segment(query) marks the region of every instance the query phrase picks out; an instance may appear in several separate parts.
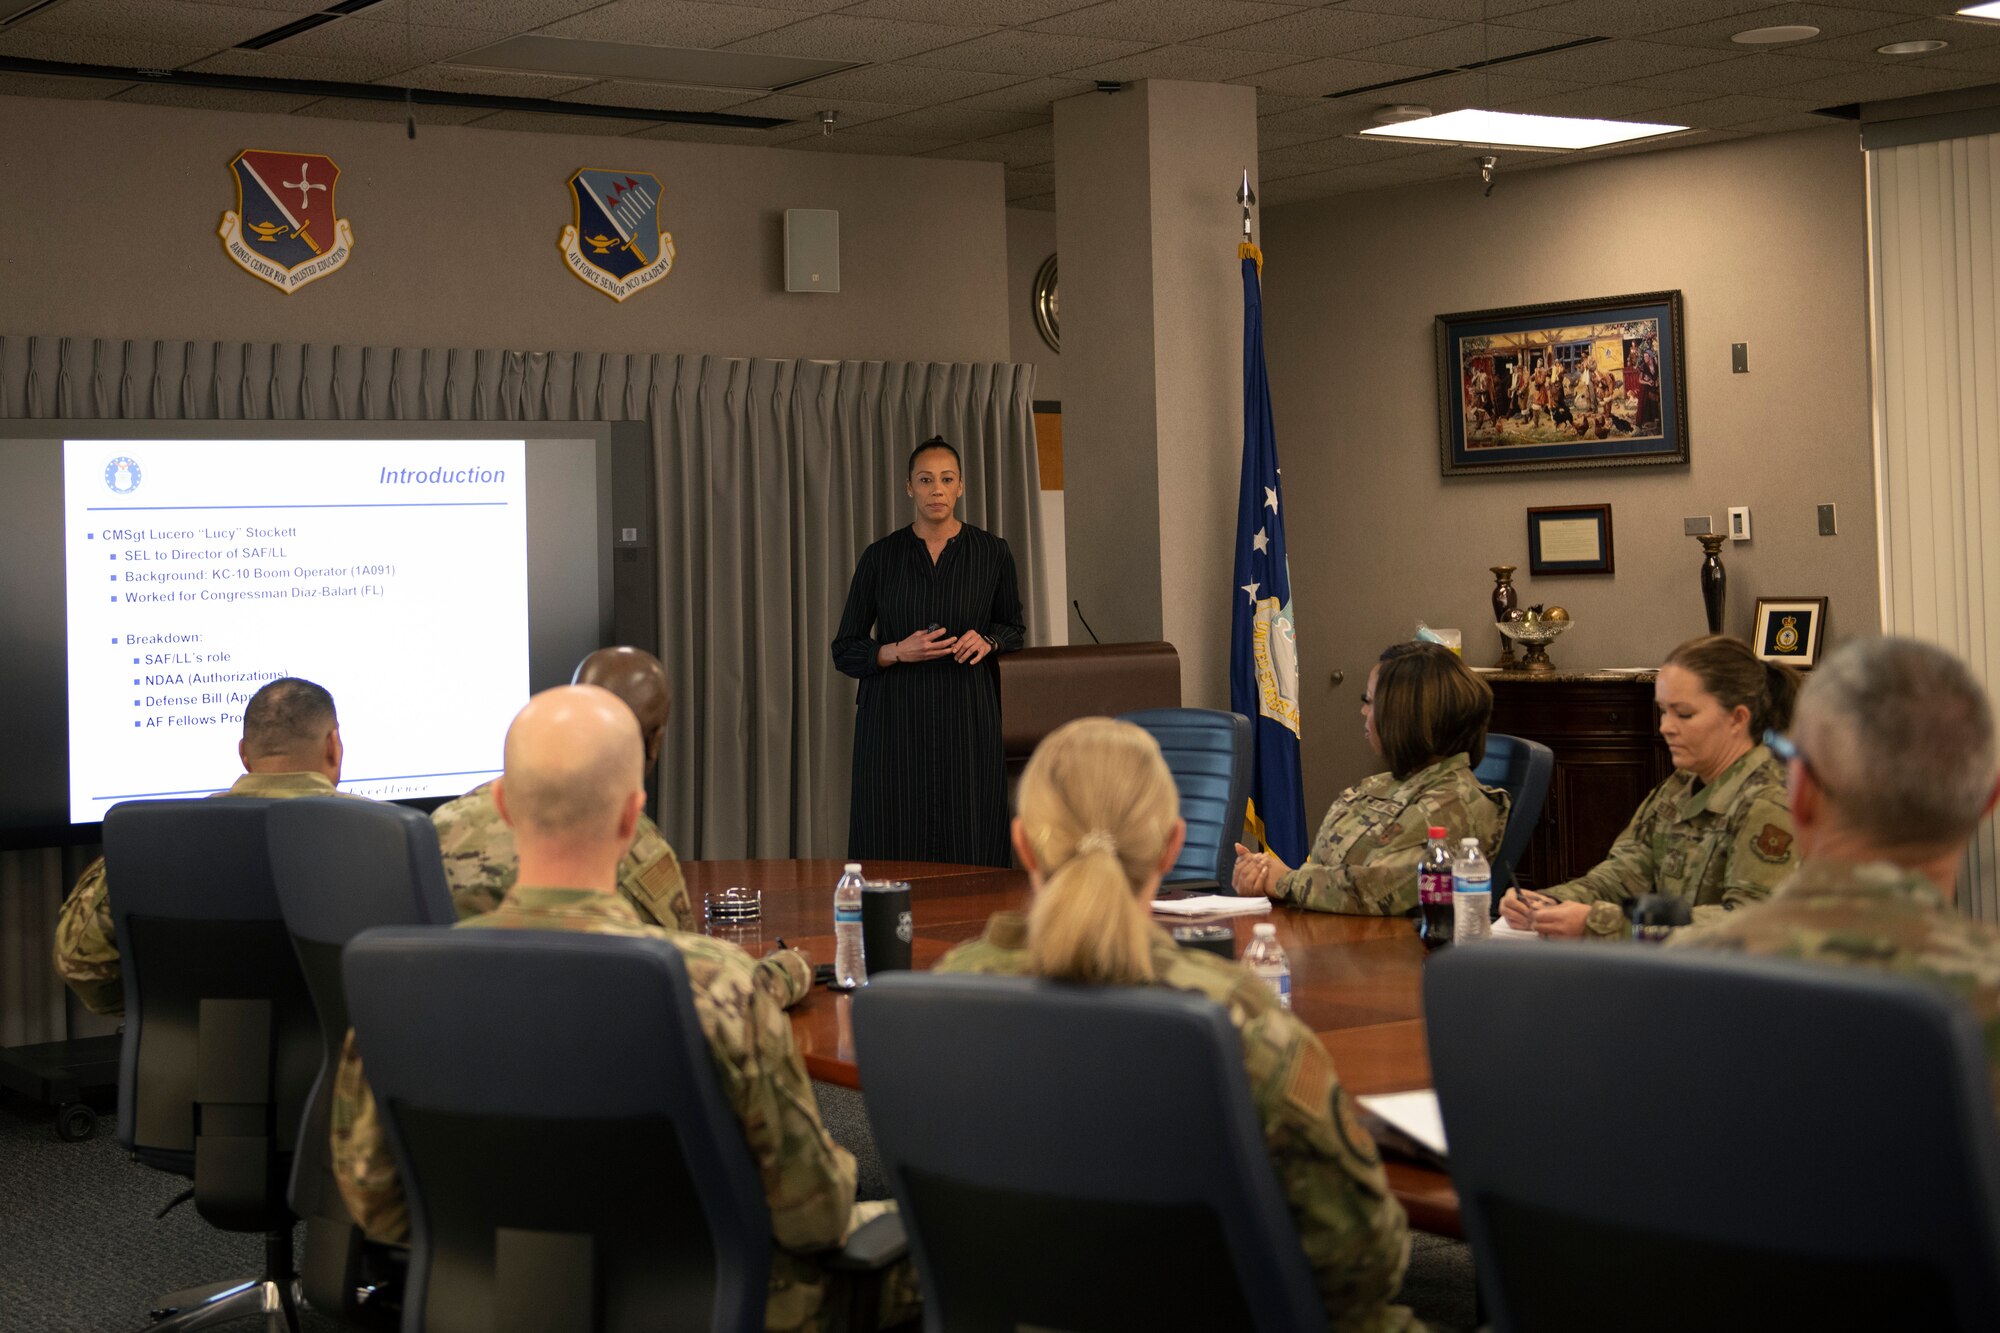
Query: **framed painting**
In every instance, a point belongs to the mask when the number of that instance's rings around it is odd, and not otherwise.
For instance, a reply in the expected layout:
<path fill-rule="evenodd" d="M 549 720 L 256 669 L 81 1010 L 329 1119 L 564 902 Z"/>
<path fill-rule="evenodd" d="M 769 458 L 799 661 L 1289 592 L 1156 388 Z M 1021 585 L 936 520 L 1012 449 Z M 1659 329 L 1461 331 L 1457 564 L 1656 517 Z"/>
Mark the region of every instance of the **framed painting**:
<path fill-rule="evenodd" d="M 1529 571 L 1531 576 L 1615 573 L 1611 506 L 1607 504 L 1564 506 L 1536 507 L 1528 508 L 1529 548 Z"/>
<path fill-rule="evenodd" d="M 1446 476 L 1501 472 L 1686 463 L 1689 455 L 1682 301 L 1678 290 L 1441 315 L 1436 320 L 1441 469 Z"/>
<path fill-rule="evenodd" d="M 1824 597 L 1758 597 L 1756 605 L 1752 643 L 1754 653 L 1762 661 L 1782 663 L 1803 670 L 1809 670 L 1816 665 L 1821 652 L 1828 599 Z"/>

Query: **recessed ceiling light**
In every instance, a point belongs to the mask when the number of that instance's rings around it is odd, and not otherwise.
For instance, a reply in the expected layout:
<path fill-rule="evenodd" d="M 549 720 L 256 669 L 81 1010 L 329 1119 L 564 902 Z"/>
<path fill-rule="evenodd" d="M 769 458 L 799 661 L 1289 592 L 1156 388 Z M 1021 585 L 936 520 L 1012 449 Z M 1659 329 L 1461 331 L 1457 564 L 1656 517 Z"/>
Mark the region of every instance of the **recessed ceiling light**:
<path fill-rule="evenodd" d="M 1892 43 L 1877 48 L 1877 53 L 1892 56 L 1923 54 L 1945 49 L 1950 43 L 1937 39 L 1919 39 Z"/>
<path fill-rule="evenodd" d="M 1731 39 L 1734 43 L 1749 45 L 1771 45 L 1803 41 L 1818 36 L 1821 30 L 1817 27 L 1808 25 L 1778 25 L 1743 31 L 1733 35 Z"/>
<path fill-rule="evenodd" d="M 1373 114 L 1372 119 L 1379 124 L 1397 124 L 1431 117 L 1434 112 L 1426 105 L 1405 103 L 1380 106 Z"/>
<path fill-rule="evenodd" d="M 1988 0 L 1988 2 L 1963 6 L 1957 10 L 1958 16 L 1982 19 L 2000 20 L 2000 0 Z"/>
<path fill-rule="evenodd" d="M 1473 146 L 1569 150 L 1584 149 L 1680 132 L 1686 126 L 1510 113 L 1471 109 L 1464 109 L 1419 119 L 1360 131 L 1364 135 Z"/>

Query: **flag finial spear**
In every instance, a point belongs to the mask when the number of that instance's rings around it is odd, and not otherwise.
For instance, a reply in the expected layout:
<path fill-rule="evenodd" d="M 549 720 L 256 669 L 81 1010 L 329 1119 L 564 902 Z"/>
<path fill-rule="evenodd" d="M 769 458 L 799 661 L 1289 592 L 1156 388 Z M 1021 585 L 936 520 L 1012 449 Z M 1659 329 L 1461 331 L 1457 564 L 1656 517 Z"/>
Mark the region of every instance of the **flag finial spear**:
<path fill-rule="evenodd" d="M 1257 202 L 1256 195 L 1249 182 L 1247 168 L 1242 172 L 1242 183 L 1235 197 L 1242 208 L 1242 219 L 1243 235 L 1246 241 L 1252 236 L 1252 228 L 1250 210 Z"/>

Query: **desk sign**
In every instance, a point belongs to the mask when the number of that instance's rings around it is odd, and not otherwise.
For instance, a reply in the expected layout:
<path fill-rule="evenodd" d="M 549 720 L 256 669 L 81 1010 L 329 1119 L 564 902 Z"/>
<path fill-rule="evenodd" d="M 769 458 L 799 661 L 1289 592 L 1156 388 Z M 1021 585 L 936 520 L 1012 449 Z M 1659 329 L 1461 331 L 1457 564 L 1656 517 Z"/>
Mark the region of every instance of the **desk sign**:
<path fill-rule="evenodd" d="M 569 180 L 575 222 L 563 228 L 559 244 L 566 268 L 575 276 L 619 303 L 669 274 L 676 255 L 672 236 L 660 228 L 661 183 L 649 173 L 585 168 L 576 172 Z"/>
<path fill-rule="evenodd" d="M 1552 507 L 1529 507 L 1528 512 L 1530 574 L 1534 576 L 1614 572 L 1611 508 L 1610 504 Z"/>
<path fill-rule="evenodd" d="M 228 257 L 247 272 L 289 295 L 303 286 L 342 268 L 352 253 L 354 238 L 348 219 L 335 217 L 334 191 L 340 171 L 328 156 L 269 150 L 244 150 L 230 163 L 237 191 L 237 209 L 224 211 L 218 233 Z"/>

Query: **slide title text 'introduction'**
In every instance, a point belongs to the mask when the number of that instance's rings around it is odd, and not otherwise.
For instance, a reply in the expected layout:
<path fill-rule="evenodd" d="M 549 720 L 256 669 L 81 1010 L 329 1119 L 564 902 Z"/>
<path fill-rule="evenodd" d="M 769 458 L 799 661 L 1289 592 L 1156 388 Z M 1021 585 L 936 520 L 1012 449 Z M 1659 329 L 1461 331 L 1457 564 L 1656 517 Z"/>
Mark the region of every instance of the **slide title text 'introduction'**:
<path fill-rule="evenodd" d="M 449 469 L 442 467 L 427 469 L 394 469 L 383 466 L 377 484 L 438 484 L 503 483 L 507 480 L 505 471 L 480 468 Z"/>

